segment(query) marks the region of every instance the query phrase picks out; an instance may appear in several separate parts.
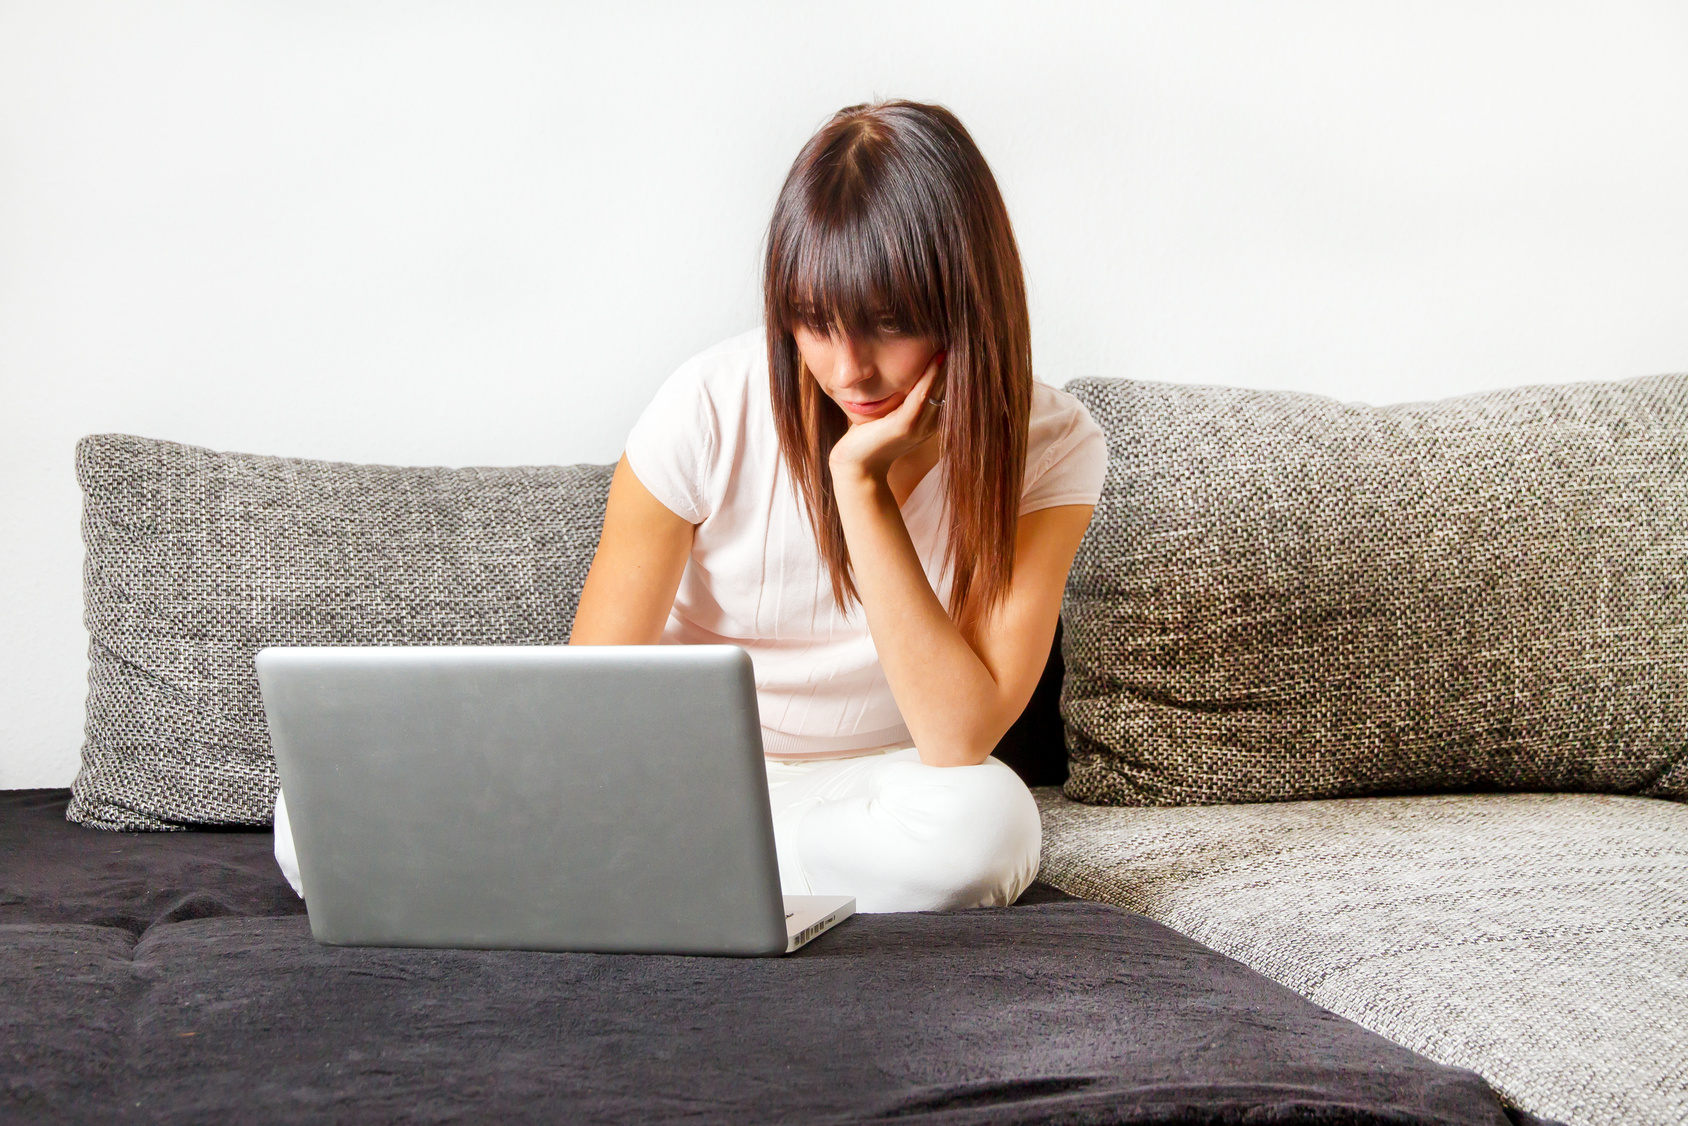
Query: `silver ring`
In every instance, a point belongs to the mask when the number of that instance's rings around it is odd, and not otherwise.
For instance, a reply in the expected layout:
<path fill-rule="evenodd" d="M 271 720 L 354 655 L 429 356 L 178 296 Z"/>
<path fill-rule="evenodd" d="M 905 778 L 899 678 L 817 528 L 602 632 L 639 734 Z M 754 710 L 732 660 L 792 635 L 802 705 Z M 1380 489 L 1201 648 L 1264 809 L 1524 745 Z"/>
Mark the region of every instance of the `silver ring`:
<path fill-rule="evenodd" d="M 927 403 L 931 405 L 942 405 L 943 401 L 943 398 L 931 399 L 933 398 L 927 398 Z"/>

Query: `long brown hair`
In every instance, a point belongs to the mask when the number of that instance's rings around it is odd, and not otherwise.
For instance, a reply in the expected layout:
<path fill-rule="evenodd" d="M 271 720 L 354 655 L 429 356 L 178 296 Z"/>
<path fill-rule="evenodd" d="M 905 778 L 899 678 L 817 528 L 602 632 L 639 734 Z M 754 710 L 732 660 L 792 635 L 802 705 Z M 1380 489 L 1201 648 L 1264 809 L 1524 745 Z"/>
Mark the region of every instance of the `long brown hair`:
<path fill-rule="evenodd" d="M 981 153 L 957 117 L 941 106 L 900 100 L 845 107 L 805 144 L 784 181 L 770 224 L 763 278 L 773 410 L 785 463 L 802 493 L 840 612 L 858 600 L 827 460 L 832 445 L 848 430 L 848 419 L 805 370 L 792 335 L 795 327 L 867 337 L 891 324 L 897 331 L 937 339 L 946 351 L 938 441 L 949 466 L 946 501 L 951 521 L 944 559 L 952 574 L 950 616 L 965 632 L 989 617 L 1009 593 L 1027 448 L 1032 385 L 1029 319 L 1020 257 L 1001 193 Z"/>

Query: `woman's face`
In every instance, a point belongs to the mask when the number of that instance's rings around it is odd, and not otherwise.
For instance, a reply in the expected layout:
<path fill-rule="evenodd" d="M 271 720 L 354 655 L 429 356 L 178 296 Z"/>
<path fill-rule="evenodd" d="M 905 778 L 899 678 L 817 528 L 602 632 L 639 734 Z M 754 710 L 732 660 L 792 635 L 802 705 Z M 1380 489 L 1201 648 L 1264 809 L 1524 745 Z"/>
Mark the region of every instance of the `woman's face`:
<path fill-rule="evenodd" d="M 939 350 L 936 340 L 885 332 L 861 340 L 838 333 L 825 337 L 799 325 L 792 333 L 803 362 L 821 389 L 840 406 L 852 426 L 877 418 L 895 409 L 919 380 Z"/>

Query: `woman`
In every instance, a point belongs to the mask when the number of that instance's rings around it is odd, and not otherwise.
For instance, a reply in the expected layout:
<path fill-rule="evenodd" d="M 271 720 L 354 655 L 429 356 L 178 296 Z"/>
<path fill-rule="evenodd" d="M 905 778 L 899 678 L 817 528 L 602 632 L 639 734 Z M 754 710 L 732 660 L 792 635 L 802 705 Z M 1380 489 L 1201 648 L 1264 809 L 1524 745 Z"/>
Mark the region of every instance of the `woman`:
<path fill-rule="evenodd" d="M 892 102 L 843 109 L 801 150 L 776 203 L 765 262 L 765 326 L 702 353 L 670 376 L 633 428 L 612 480 L 600 543 L 580 598 L 570 644 L 737 643 L 753 657 L 782 887 L 789 894 L 852 894 L 861 912 L 1008 905 L 1037 874 L 1041 822 L 1026 786 L 989 753 L 1028 703 L 1050 650 L 1067 573 L 1099 495 L 1107 459 L 1102 433 L 1076 398 L 1032 380 L 1028 313 L 1018 251 L 998 188 L 983 158 L 955 116 L 939 106 Z M 301 888 L 284 802 L 277 796 L 276 857 L 296 890 Z"/>
<path fill-rule="evenodd" d="M 1029 701 L 1050 649 L 1068 571 L 1099 495 L 1107 458 L 1101 431 L 1073 396 L 1033 381 L 1024 280 L 1007 212 L 987 164 L 958 120 L 942 107 L 898 101 L 843 109 L 804 146 L 783 185 L 770 226 L 764 274 L 765 326 L 693 358 L 666 381 L 632 430 L 612 481 L 601 540 L 580 599 L 570 644 L 733 643 L 753 657 L 782 885 L 787 894 L 853 894 L 861 912 L 1008 905 L 1035 877 L 1042 837 L 1034 801 L 1016 774 L 989 754 Z"/>

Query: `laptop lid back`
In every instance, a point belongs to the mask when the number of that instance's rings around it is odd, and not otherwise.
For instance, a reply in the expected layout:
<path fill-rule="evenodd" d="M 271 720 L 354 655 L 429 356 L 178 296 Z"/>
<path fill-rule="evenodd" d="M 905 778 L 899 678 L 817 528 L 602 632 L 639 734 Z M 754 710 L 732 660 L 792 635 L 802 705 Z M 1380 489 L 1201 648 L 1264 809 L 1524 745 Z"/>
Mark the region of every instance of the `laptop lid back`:
<path fill-rule="evenodd" d="M 297 850 L 313 936 L 324 943 L 731 954 L 781 953 L 787 944 L 750 657 L 737 646 L 270 647 L 257 653 L 256 666 Z"/>

